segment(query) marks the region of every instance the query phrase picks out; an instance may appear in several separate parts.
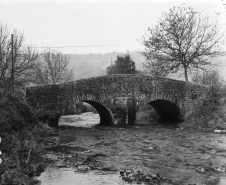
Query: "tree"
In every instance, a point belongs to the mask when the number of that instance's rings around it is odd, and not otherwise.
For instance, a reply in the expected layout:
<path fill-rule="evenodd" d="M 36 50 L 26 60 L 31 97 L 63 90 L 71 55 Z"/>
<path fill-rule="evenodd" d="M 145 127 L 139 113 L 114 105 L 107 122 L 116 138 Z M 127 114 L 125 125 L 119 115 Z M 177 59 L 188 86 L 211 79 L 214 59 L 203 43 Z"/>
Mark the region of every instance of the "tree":
<path fill-rule="evenodd" d="M 209 67 L 213 65 L 210 59 L 223 54 L 221 47 L 224 34 L 218 26 L 217 22 L 211 24 L 208 17 L 201 17 L 200 13 L 196 12 L 190 7 L 175 7 L 164 13 L 162 19 L 159 19 L 158 24 L 154 27 L 148 29 L 148 34 L 142 38 L 142 42 L 145 48 L 142 54 L 146 57 L 147 61 L 144 66 L 148 70 L 155 71 L 158 75 L 166 76 L 170 74 L 180 72 L 184 72 L 185 80 L 188 81 L 188 72 L 194 69 L 200 69 L 204 70 Z"/>
<path fill-rule="evenodd" d="M 10 91 L 12 88 L 12 77 L 14 82 L 13 86 L 15 86 L 15 90 L 21 89 L 31 82 L 33 81 L 33 71 L 35 64 L 35 63 L 38 58 L 38 52 L 31 46 L 26 46 L 24 43 L 24 35 L 16 30 L 14 30 L 13 35 L 13 50 L 12 47 L 12 41 L 7 26 L 4 26 L 0 24 L 0 89 L 6 92 Z M 12 65 L 13 67 L 13 74 L 12 72 Z M 12 58 L 12 54 L 13 52 L 13 56 Z M 13 62 L 12 60 L 13 57 Z"/>
<path fill-rule="evenodd" d="M 36 64 L 36 78 L 35 83 L 39 85 L 56 84 L 67 82 L 73 80 L 73 69 L 69 69 L 70 58 L 67 56 L 62 54 L 60 51 L 48 49 L 48 50 L 44 52 L 40 55 L 39 60 Z"/>
<path fill-rule="evenodd" d="M 224 86 L 224 81 L 222 77 L 220 75 L 218 70 L 213 70 L 205 72 L 199 73 L 201 72 L 197 72 L 192 76 L 192 80 L 193 82 L 205 85 L 215 93 L 219 93 Z"/>
<path fill-rule="evenodd" d="M 118 55 L 116 61 L 115 59 L 115 64 L 108 67 L 107 68 L 107 73 L 108 75 L 113 74 L 135 74 L 139 72 L 136 70 L 135 63 L 128 53 L 122 56 Z"/>
<path fill-rule="evenodd" d="M 154 76 L 164 77 L 168 75 L 164 69 L 164 66 L 158 65 L 158 62 L 154 59 L 150 60 L 146 60 L 144 64 L 143 62 L 144 74 L 145 74 L 149 75 Z"/>

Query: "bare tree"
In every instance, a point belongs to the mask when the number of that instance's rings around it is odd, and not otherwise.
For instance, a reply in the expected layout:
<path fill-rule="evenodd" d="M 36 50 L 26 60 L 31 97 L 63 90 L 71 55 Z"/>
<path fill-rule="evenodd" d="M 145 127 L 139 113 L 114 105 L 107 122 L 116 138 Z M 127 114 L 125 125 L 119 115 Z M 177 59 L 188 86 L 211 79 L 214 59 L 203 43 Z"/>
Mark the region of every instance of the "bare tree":
<path fill-rule="evenodd" d="M 8 70 L 9 66 L 8 59 L 9 61 L 9 39 L 8 41 L 9 34 L 8 30 L 6 26 L 0 25 L 0 83 L 1 89 L 6 88 L 7 84 L 6 82 L 10 75 Z"/>
<path fill-rule="evenodd" d="M 50 49 L 48 49 L 48 50 L 42 53 L 40 57 L 38 62 L 36 64 L 36 78 L 35 83 L 40 85 L 55 84 L 66 82 L 73 80 L 73 69 L 69 69 L 70 58 L 68 56 L 64 55 L 59 51 Z"/>
<path fill-rule="evenodd" d="M 163 13 L 163 17 L 161 18 L 156 26 L 148 29 L 148 34 L 145 36 L 143 36 L 142 43 L 144 44 L 145 48 L 142 53 L 147 59 L 146 63 L 143 67 L 162 76 L 166 76 L 173 73 L 184 72 L 185 80 L 188 81 L 188 72 L 194 69 L 200 69 L 204 70 L 209 67 L 213 64 L 210 59 L 217 56 L 221 55 L 224 53 L 221 47 L 224 34 L 218 26 L 217 22 L 211 24 L 208 17 L 201 17 L 200 13 L 196 12 L 190 7 L 175 7 L 166 12 Z"/>
<path fill-rule="evenodd" d="M 226 1 L 225 0 L 221 0 L 223 5 L 224 5 L 225 8 L 226 6 Z"/>
<path fill-rule="evenodd" d="M 214 89 L 214 91 L 219 92 L 224 85 L 225 83 L 223 79 L 220 75 L 218 70 L 209 70 L 211 71 L 201 72 L 203 73 L 197 72 L 192 76 L 192 81 L 197 83 L 205 85 L 210 89 Z"/>
<path fill-rule="evenodd" d="M 32 82 L 33 78 L 32 78 L 34 66 L 35 66 L 35 62 L 38 58 L 38 54 L 36 50 L 31 46 L 26 46 L 24 43 L 24 35 L 16 30 L 14 30 L 13 34 L 14 38 L 13 43 L 13 49 L 12 46 L 12 42 L 8 29 L 6 25 L 0 25 L 0 89 L 5 91 L 9 91 L 12 87 L 12 76 L 14 79 L 14 83 L 15 89 L 20 89 L 31 82 Z M 14 69 L 12 74 L 12 65 Z M 13 56 L 12 58 L 12 54 L 13 52 Z"/>

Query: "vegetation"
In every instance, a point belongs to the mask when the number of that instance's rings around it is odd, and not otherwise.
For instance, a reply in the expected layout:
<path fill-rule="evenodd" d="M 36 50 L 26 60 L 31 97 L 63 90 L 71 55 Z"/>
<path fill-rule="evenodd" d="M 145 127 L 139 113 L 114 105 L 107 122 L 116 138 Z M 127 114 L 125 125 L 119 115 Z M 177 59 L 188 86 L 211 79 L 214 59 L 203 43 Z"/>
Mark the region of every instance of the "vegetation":
<path fill-rule="evenodd" d="M 93 54 L 73 54 L 67 55 L 71 58 L 71 62 L 68 67 L 74 68 L 74 78 L 75 80 L 92 77 L 105 75 L 108 73 L 107 72 L 106 68 L 112 65 L 117 58 L 117 56 L 122 56 L 126 53 L 118 52 L 110 52 L 112 53 L 98 54 L 99 53 Z M 131 51 L 130 53 L 130 57 L 131 57 L 133 61 L 135 61 L 137 70 L 141 70 L 143 69 L 142 64 L 145 60 L 144 56 L 142 55 L 137 51 Z"/>
<path fill-rule="evenodd" d="M 42 156 L 44 149 L 43 142 L 49 134 L 53 133 L 53 130 L 43 124 L 40 124 L 34 113 L 26 103 L 26 102 L 13 96 L 9 94 L 5 95 L 1 94 L 0 99 L 0 114 L 1 118 L 0 123 L 0 135 L 2 139 L 1 149 L 3 162 L 0 165 L 0 184 L 7 185 L 32 184 L 31 177 L 40 174 L 44 169 L 45 164 Z"/>
<path fill-rule="evenodd" d="M 54 133 L 52 128 L 47 125 L 56 126 L 59 118 L 59 114 L 50 111 L 42 110 L 31 110 L 24 99 L 24 87 L 33 84 L 39 84 L 36 71 L 39 57 L 39 54 L 33 47 L 25 45 L 24 40 L 24 35 L 16 30 L 14 30 L 12 37 L 9 33 L 7 26 L 0 24 L 0 118 L 1 116 L 0 124 L 1 150 L 1 158 L 3 161 L 0 165 L 0 184 L 6 185 L 21 184 L 33 184 L 32 177 L 39 174 L 44 170 L 45 162 L 42 157 L 44 150 L 44 142 L 50 138 L 49 136 Z M 58 66 L 51 66 L 59 72 L 65 71 L 65 63 L 68 62 L 68 58 L 57 54 L 56 60 L 53 64 L 58 64 Z M 57 82 L 63 78 L 53 71 L 52 72 L 53 76 L 57 78 Z M 48 52 L 44 57 L 48 60 Z M 41 67 L 46 68 L 46 65 Z M 61 63 L 62 60 L 66 62 Z M 48 64 L 52 65 L 50 61 Z M 45 70 L 40 68 L 39 68 L 41 70 Z"/>
<path fill-rule="evenodd" d="M 159 19 L 158 23 L 154 28 L 149 28 L 147 36 L 143 36 L 142 42 L 146 49 L 142 53 L 146 58 L 147 60 L 144 66 L 149 73 L 153 75 L 164 76 L 174 73 L 183 72 L 186 81 L 188 81 L 188 73 L 195 69 L 199 69 L 203 70 L 213 65 L 211 60 L 212 58 L 223 54 L 221 47 L 224 34 L 220 29 L 218 23 L 210 23 L 208 17 L 202 17 L 200 13 L 197 12 L 190 7 L 175 7 L 169 10 L 169 12 L 164 12 L 161 19 Z"/>
<path fill-rule="evenodd" d="M 36 74 L 35 79 L 35 84 L 41 85 L 56 84 L 66 82 L 73 80 L 73 69 L 70 70 L 68 64 L 69 66 L 70 61 L 69 57 L 65 55 L 58 51 L 50 49 L 40 55 L 39 60 L 40 61 L 36 62 L 35 69 Z"/>
<path fill-rule="evenodd" d="M 22 89 L 27 85 L 32 82 L 33 82 L 33 71 L 38 55 L 37 51 L 31 46 L 29 46 L 25 45 L 24 40 L 24 35 L 16 30 L 14 30 L 13 35 L 13 46 L 12 44 L 12 40 L 8 30 L 7 26 L 0 24 L 0 87 L 1 91 L 8 92 L 13 89 L 12 88 L 12 79 L 13 77 L 14 84 L 14 88 L 17 92 L 18 91 Z M 12 68 L 13 66 L 13 70 L 12 72 Z"/>
<path fill-rule="evenodd" d="M 56 128 L 58 127 L 58 123 L 61 116 L 59 112 L 55 111 L 52 111 L 48 109 L 36 109 L 35 112 L 35 114 L 39 121 L 40 122 L 43 124 L 45 124 L 51 127 L 55 127 Z"/>
<path fill-rule="evenodd" d="M 44 142 L 54 131 L 49 126 L 56 127 L 60 117 L 59 113 L 41 109 L 37 110 L 32 110 L 23 99 L 23 90 L 25 86 L 32 84 L 39 85 L 56 84 L 73 80 L 73 69 L 70 69 L 70 59 L 68 55 L 64 55 L 58 51 L 50 49 L 40 54 L 31 46 L 24 45 L 24 35 L 16 30 L 13 33 L 13 40 L 9 32 L 7 26 L 0 24 L 0 128 L 0 135 L 2 139 L 1 149 L 3 162 L 0 166 L 0 184 L 6 185 L 19 184 L 32 184 L 31 177 L 38 174 L 43 171 L 45 165 L 42 156 L 44 149 Z M 219 30 L 217 24 L 210 24 L 207 17 L 202 18 L 200 14 L 196 12 L 191 8 L 178 7 L 171 9 L 168 13 L 164 13 L 157 26 L 149 30 L 150 34 L 147 38 L 143 37 L 143 43 L 146 47 L 143 53 L 147 60 L 144 66 L 149 73 L 156 76 L 165 76 L 171 73 L 175 73 L 183 69 L 186 81 L 188 80 L 188 74 L 189 70 L 198 69 L 204 69 L 212 65 L 210 58 L 222 54 L 220 43 L 223 36 Z M 195 124 L 196 127 L 201 127 L 210 129 L 219 128 L 226 128 L 226 118 L 225 114 L 226 108 L 225 87 L 217 71 L 212 71 L 203 73 L 196 73 L 192 79 L 194 82 L 203 84 L 209 86 L 210 94 L 203 104 L 188 117 L 187 121 Z M 134 61 L 129 53 L 121 55 L 117 55 L 115 62 L 107 68 L 106 72 L 108 75 L 113 74 L 138 74 Z M 68 114 L 76 112 L 95 111 L 85 104 L 77 103 L 75 111 L 73 107 L 68 107 Z M 158 119 L 156 114 L 151 108 L 151 113 L 147 115 L 147 107 L 143 108 L 139 107 L 138 116 Z M 90 55 L 86 58 L 91 59 L 100 55 Z M 14 85 L 15 92 L 11 93 Z M 94 71 L 92 67 L 88 66 L 90 70 Z M 116 53 L 112 53 L 111 57 L 116 55 Z M 96 76 L 102 74 L 96 73 Z M 87 71 L 83 74 L 87 75 Z"/>
<path fill-rule="evenodd" d="M 207 97 L 200 106 L 196 107 L 192 114 L 190 114 L 187 118 L 185 123 L 180 126 L 184 127 L 190 127 L 194 129 L 214 130 L 215 129 L 226 129 L 226 113 L 225 115 L 226 109 L 226 96 L 225 92 L 226 88 L 225 84 L 221 77 L 219 75 L 218 71 L 213 70 L 209 72 L 205 72 L 201 74 L 195 74 L 193 77 L 193 81 L 198 82 L 208 87 Z"/>
<path fill-rule="evenodd" d="M 13 39 L 11 36 L 6 25 L 0 24 L 0 91 L 6 93 L 11 92 L 15 90 L 15 94 L 22 96 L 25 86 L 34 85 L 34 84 L 38 85 L 55 84 L 69 81 L 73 79 L 73 69 L 70 70 L 68 66 L 70 62 L 69 56 L 65 55 L 58 51 L 52 50 L 48 50 L 40 54 L 31 46 L 27 46 L 25 43 L 25 39 L 23 34 L 16 30 L 13 31 Z"/>
<path fill-rule="evenodd" d="M 226 104 L 225 98 L 220 98 L 220 96 L 215 94 L 211 94 L 200 106 L 196 107 L 192 114 L 189 115 L 186 119 L 186 121 L 180 126 L 185 128 L 187 128 L 186 127 L 194 129 L 200 129 L 205 130 L 212 131 L 215 129 L 221 129 L 225 130 L 226 128 L 226 117 L 225 113 L 226 109 L 225 102 Z"/>
<path fill-rule="evenodd" d="M 72 75 L 72 71 L 68 70 L 69 58 L 58 52 L 52 51 L 45 52 L 41 55 L 32 47 L 24 44 L 24 35 L 16 30 L 13 31 L 13 36 L 9 35 L 8 27 L 0 24 L 0 118 L 1 116 L 0 124 L 1 150 L 1 158 L 3 161 L 0 165 L 0 184 L 6 185 L 21 184 L 33 184 L 32 177 L 39 174 L 44 170 L 45 162 L 42 157 L 44 150 L 45 141 L 51 138 L 50 135 L 54 133 L 53 129 L 48 126 L 57 127 L 59 117 L 59 113 L 48 111 L 50 110 L 31 110 L 24 99 L 24 87 L 34 84 L 44 84 L 65 82 L 71 79 Z M 41 57 L 47 63 L 41 63 L 40 60 Z"/>
<path fill-rule="evenodd" d="M 209 71 L 205 71 L 201 73 L 200 72 L 196 72 L 192 77 L 192 81 L 196 83 L 202 84 L 206 86 L 208 86 L 209 89 L 211 89 L 211 91 L 215 91 L 212 93 L 218 93 L 216 94 L 222 93 L 221 91 L 224 86 L 224 81 L 222 77 L 220 75 L 218 70 L 211 70 Z"/>
<path fill-rule="evenodd" d="M 113 74 L 135 74 L 139 72 L 136 69 L 135 63 L 128 53 L 122 56 L 118 55 L 116 61 L 115 59 L 115 64 L 111 65 L 112 66 L 107 67 L 107 73 L 108 75 Z"/>

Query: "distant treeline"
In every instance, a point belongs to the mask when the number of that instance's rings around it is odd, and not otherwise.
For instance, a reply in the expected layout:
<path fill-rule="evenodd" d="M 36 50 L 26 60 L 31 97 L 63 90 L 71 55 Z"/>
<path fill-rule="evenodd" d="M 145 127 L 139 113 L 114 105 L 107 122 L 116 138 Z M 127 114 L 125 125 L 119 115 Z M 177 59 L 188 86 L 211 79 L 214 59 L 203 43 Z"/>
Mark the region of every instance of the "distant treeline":
<path fill-rule="evenodd" d="M 106 68 L 112 64 L 114 64 L 114 62 L 117 58 L 118 55 L 121 55 L 127 53 L 114 52 L 110 52 L 112 53 L 98 54 L 69 54 L 67 55 L 71 58 L 70 66 L 74 68 L 74 76 L 75 80 L 91 77 L 106 75 Z M 134 51 L 132 52 L 128 52 L 135 63 L 138 70 L 142 70 L 145 59 L 138 51 Z"/>

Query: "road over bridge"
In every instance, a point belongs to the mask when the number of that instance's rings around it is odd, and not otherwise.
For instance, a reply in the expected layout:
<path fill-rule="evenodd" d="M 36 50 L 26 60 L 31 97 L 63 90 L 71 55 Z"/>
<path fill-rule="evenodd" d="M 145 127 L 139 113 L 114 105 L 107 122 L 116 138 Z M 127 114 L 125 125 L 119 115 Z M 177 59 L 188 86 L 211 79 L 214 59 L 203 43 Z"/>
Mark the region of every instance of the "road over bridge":
<path fill-rule="evenodd" d="M 105 125 L 134 123 L 136 119 L 136 113 L 137 107 L 149 104 L 156 110 L 161 120 L 166 121 L 183 121 L 189 113 L 191 113 L 195 106 L 202 102 L 205 97 L 207 89 L 203 86 L 187 82 L 166 78 L 138 75 L 120 74 L 122 75 L 109 75 L 90 78 L 54 85 L 50 85 L 30 87 L 26 88 L 26 97 L 29 104 L 33 107 L 40 107 L 45 109 L 49 109 L 55 111 L 59 111 L 63 115 L 66 108 L 69 104 L 75 104 L 82 101 L 91 104 L 96 109 L 100 116 L 100 123 Z"/>

